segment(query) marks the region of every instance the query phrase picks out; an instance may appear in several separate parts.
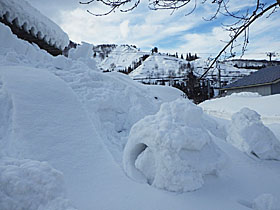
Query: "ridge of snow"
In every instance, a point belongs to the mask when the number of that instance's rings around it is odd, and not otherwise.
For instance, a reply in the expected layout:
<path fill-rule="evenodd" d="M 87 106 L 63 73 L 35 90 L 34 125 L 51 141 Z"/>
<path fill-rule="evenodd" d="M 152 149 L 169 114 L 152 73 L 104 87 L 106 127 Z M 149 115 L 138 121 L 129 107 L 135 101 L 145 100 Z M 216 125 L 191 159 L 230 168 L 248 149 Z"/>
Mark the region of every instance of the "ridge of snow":
<path fill-rule="evenodd" d="M 69 44 L 69 38 L 67 34 L 56 24 L 48 18 L 42 14 L 36 9 L 31 6 L 30 3 L 24 0 L 0 0 L 0 17 L 6 16 L 7 19 L 11 24 L 14 20 L 17 26 L 23 28 L 26 32 L 30 31 L 33 36 L 42 39 L 49 44 L 53 45 L 62 50 Z"/>

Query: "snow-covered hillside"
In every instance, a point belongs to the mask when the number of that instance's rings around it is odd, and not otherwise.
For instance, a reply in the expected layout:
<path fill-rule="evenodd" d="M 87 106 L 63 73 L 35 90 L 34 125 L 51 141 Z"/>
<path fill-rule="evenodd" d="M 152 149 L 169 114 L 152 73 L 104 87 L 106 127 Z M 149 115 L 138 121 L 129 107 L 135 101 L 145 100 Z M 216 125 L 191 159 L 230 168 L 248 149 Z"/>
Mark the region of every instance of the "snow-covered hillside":
<path fill-rule="evenodd" d="M 186 74 L 190 69 L 191 66 L 187 66 L 189 62 L 183 59 L 178 58 L 165 55 L 157 54 L 152 54 L 148 59 L 144 61 L 142 65 L 141 65 L 129 74 L 129 76 L 135 79 L 143 78 L 141 79 L 150 78 L 159 78 L 171 76 L 175 77 L 176 76 L 182 76 Z"/>
<path fill-rule="evenodd" d="M 100 62 L 99 67 L 101 69 L 107 71 L 105 70 L 112 71 L 122 71 L 126 69 L 126 70 L 130 67 L 134 66 L 143 56 L 147 54 L 148 53 L 142 52 L 134 46 L 128 45 L 119 45 L 112 48 L 112 49 L 104 59 Z"/>
<path fill-rule="evenodd" d="M 207 60 L 203 59 L 199 59 L 192 61 L 186 61 L 186 60 L 170 56 L 158 54 L 152 55 L 146 60 L 140 66 L 134 70 L 129 74 L 133 79 L 143 82 L 149 82 L 154 83 L 156 80 L 167 79 L 171 77 L 175 80 L 182 81 L 191 70 L 192 70 L 195 75 L 198 76 L 202 75 L 207 69 Z M 235 63 L 229 62 L 220 62 L 218 68 L 209 71 L 205 78 L 210 80 L 212 86 L 218 88 L 219 86 L 218 80 L 220 69 L 221 83 L 222 86 L 231 83 L 244 76 L 248 75 L 257 69 L 240 68 L 236 68 Z"/>
<path fill-rule="evenodd" d="M 261 159 L 251 153 L 259 154 L 253 145 L 248 153 L 235 146 L 227 140 L 238 134 L 240 142 L 246 142 L 246 136 L 259 134 L 253 128 L 244 134 L 249 125 L 268 126 L 264 130 L 268 133 L 273 132 L 275 147 L 269 148 L 276 155 L 280 154 L 278 147 L 280 136 L 280 123 L 276 121 L 272 124 L 261 124 L 256 113 L 241 126 L 233 120 L 217 119 L 210 116 L 197 106 L 187 99 L 182 97 L 182 92 L 177 89 L 166 86 L 146 86 L 132 80 L 129 76 L 116 72 L 102 73 L 96 66 L 96 61 L 93 57 L 92 45 L 85 43 L 69 51 L 69 57 L 60 56 L 54 57 L 13 35 L 8 27 L 0 23 L 0 210 L 26 209 L 31 210 L 90 210 L 94 209 L 107 210 L 156 210 L 180 210 L 184 209 L 201 210 L 209 209 L 246 210 L 279 210 L 280 188 L 280 172 L 279 161 Z M 269 110 L 276 110 L 279 106 L 273 98 L 255 97 L 254 103 L 263 105 Z M 239 120 L 249 112 L 243 111 L 236 115 Z M 232 97 L 230 103 L 241 104 L 240 100 Z M 259 143 L 263 140 L 259 138 L 254 140 Z M 233 108 L 229 108 L 229 112 L 236 112 Z M 277 115 L 277 111 L 272 111 L 271 115 Z M 216 105 L 216 111 L 221 109 Z M 262 115 L 262 110 L 256 110 Z"/>

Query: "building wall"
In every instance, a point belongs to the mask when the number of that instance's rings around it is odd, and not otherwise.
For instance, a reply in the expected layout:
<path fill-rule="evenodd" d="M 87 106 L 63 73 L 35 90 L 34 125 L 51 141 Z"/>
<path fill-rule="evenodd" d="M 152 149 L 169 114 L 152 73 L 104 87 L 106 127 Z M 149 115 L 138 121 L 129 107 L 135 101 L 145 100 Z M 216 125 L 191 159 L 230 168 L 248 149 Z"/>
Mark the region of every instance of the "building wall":
<path fill-rule="evenodd" d="M 272 94 L 272 89 L 271 85 L 264 85 L 262 86 L 252 87 L 242 88 L 238 88 L 229 90 L 228 89 L 226 94 L 229 95 L 233 93 L 248 92 L 256 92 L 263 96 L 270 95 Z M 279 90 L 280 92 L 280 84 L 279 82 L 279 86 L 275 87 L 275 90 Z"/>
<path fill-rule="evenodd" d="M 280 94 L 280 82 L 277 83 L 272 85 L 271 91 L 272 93 L 270 94 Z"/>

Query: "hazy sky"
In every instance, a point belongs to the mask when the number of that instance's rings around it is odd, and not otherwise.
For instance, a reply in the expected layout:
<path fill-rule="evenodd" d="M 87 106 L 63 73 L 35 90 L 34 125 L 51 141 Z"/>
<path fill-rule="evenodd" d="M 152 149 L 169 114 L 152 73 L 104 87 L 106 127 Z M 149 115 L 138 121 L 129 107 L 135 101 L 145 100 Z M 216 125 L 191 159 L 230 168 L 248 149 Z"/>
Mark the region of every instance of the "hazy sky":
<path fill-rule="evenodd" d="M 133 44 L 142 49 L 147 51 L 156 45 L 161 52 L 176 52 L 183 53 L 192 52 L 204 57 L 215 56 L 224 44 L 228 39 L 228 34 L 221 27 L 221 23 L 230 21 L 223 16 L 214 21 L 208 22 L 202 19 L 211 17 L 215 10 L 212 4 L 199 5 L 195 12 L 188 16 L 184 15 L 191 9 L 193 5 L 176 11 L 171 15 L 171 11 L 152 11 L 148 9 L 148 0 L 143 0 L 141 3 L 133 12 L 123 13 L 117 12 L 107 16 L 97 17 L 91 15 L 85 10 L 98 11 L 100 5 L 92 4 L 87 6 L 79 4 L 79 0 L 28 0 L 32 5 L 59 25 L 69 35 L 70 39 L 76 42 L 84 41 L 94 44 L 108 43 L 123 44 Z M 265 58 L 266 52 L 275 52 L 280 53 L 280 11 L 267 18 L 265 16 L 256 22 L 250 29 L 250 41 L 247 53 L 245 57 L 252 58 Z M 255 0 L 231 0 L 232 3 L 231 8 L 233 12 L 254 5 Z M 266 0 L 266 2 L 272 2 L 272 0 Z M 236 52 L 240 52 L 237 48 Z"/>

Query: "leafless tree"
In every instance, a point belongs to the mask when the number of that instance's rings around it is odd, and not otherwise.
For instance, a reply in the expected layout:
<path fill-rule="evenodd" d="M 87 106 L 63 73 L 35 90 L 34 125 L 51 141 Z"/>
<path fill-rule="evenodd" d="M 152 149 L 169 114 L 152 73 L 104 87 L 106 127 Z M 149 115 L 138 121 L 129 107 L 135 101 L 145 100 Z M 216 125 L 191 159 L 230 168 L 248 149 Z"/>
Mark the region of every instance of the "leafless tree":
<path fill-rule="evenodd" d="M 203 78 L 214 65 L 223 53 L 229 48 L 230 50 L 230 56 L 235 56 L 233 50 L 236 45 L 236 41 L 238 37 L 243 36 L 242 49 L 242 56 L 246 50 L 247 46 L 249 42 L 249 30 L 251 25 L 259 18 L 265 15 L 268 17 L 277 11 L 280 5 L 280 0 L 273 0 L 269 1 L 265 0 L 255 0 L 255 4 L 253 8 L 252 7 L 238 11 L 232 12 L 229 5 L 232 0 L 149 0 L 148 7 L 152 10 L 171 10 L 173 14 L 173 12 L 186 6 L 192 4 L 193 8 L 185 13 L 187 15 L 191 14 L 199 5 L 203 5 L 209 3 L 215 7 L 216 7 L 215 13 L 209 18 L 204 20 L 209 21 L 216 19 L 220 15 L 231 17 L 234 21 L 230 24 L 223 24 L 222 26 L 230 35 L 230 39 L 211 62 L 208 67 L 206 71 L 201 75 L 200 79 Z M 101 14 L 97 14 L 91 11 L 87 10 L 87 12 L 93 15 L 98 16 L 104 16 L 116 11 L 125 12 L 131 11 L 136 8 L 139 4 L 141 0 L 92 0 L 88 1 L 80 2 L 80 4 L 85 4 L 100 3 L 104 5 L 108 8 L 107 12 Z"/>

